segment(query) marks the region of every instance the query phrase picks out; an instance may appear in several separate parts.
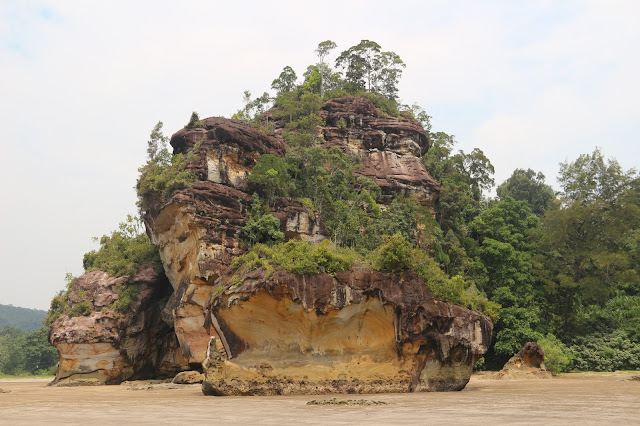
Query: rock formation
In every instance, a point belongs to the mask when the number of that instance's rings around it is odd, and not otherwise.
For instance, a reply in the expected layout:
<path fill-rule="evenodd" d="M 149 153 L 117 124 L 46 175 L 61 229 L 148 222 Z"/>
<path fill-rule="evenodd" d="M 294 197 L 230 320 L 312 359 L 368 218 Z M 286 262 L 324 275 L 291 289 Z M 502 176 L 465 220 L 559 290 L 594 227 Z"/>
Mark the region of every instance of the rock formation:
<path fill-rule="evenodd" d="M 116 287 L 130 280 L 128 276 L 114 277 L 102 271 L 88 272 L 75 280 L 68 297 L 72 305 L 91 304 L 90 315 L 64 316 L 55 320 L 51 327 L 49 339 L 59 352 L 59 362 L 54 383 L 61 384 L 83 383 L 114 384 L 127 380 L 161 377 L 171 377 L 180 371 L 188 369 L 188 364 L 181 352 L 173 330 L 161 318 L 160 313 L 170 294 L 170 287 L 164 274 L 159 274 L 148 267 L 135 276 L 131 285 L 137 286 L 138 296 L 131 308 L 122 314 L 110 307 L 119 297 Z"/>
<path fill-rule="evenodd" d="M 416 196 L 425 206 L 431 206 L 437 199 L 440 187 L 428 173 L 421 161 L 422 155 L 426 153 L 429 146 L 427 137 L 421 126 L 413 120 L 383 117 L 370 100 L 356 97 L 344 97 L 327 101 L 319 113 L 328 125 L 320 131 L 326 146 L 339 146 L 362 158 L 363 169 L 358 173 L 372 179 L 382 190 L 382 202 L 390 203 L 395 195 L 402 194 L 408 196 Z M 341 120 L 347 126 L 343 128 L 337 126 Z"/>
<path fill-rule="evenodd" d="M 525 379 L 527 378 L 540 379 L 552 378 L 552 373 L 546 370 L 544 363 L 544 351 L 536 342 L 527 342 L 519 352 L 507 361 L 502 370 L 497 373 L 494 377 L 500 379 Z"/>
<path fill-rule="evenodd" d="M 366 271 L 352 271 L 312 276 L 293 275 L 280 270 L 267 278 L 263 269 L 240 276 L 241 284 L 213 294 L 207 306 L 207 325 L 213 328 L 218 337 L 212 338 L 208 356 L 203 365 L 205 374 L 203 393 L 211 395 L 255 395 L 398 392 L 461 390 L 468 382 L 473 365 L 486 351 L 491 337 L 492 323 L 484 314 L 434 299 L 421 278 L 410 272 L 402 276 Z"/>
<path fill-rule="evenodd" d="M 162 372 L 199 369 L 206 357 L 203 390 L 209 394 L 262 394 L 344 392 L 395 392 L 462 389 L 468 381 L 474 362 L 482 356 L 490 342 L 492 323 L 485 315 L 434 299 L 416 275 L 395 276 L 363 270 L 309 277 L 297 276 L 278 270 L 268 279 L 258 270 L 242 278 L 240 286 L 224 287 L 232 260 L 246 251 L 239 234 L 247 219 L 251 198 L 246 180 L 259 157 L 264 154 L 284 155 L 287 147 L 280 135 L 282 123 L 276 122 L 275 133 L 267 135 L 243 121 L 210 117 L 173 135 L 170 142 L 175 152 L 197 155 L 188 167 L 198 177 L 191 187 L 175 192 L 168 201 L 151 203 L 144 218 L 149 238 L 158 248 L 168 283 L 161 298 L 156 295 L 152 281 L 138 280 L 142 290 L 135 308 L 118 318 L 102 308 L 114 297 L 110 291 L 119 279 L 95 271 L 79 278 L 75 285 L 97 289 L 88 296 L 96 309 L 88 316 L 58 319 L 52 326 L 51 340 L 62 355 L 57 381 L 80 374 L 109 383 L 145 376 L 141 371 Z M 346 97 L 328 101 L 319 112 L 327 125 L 316 130 L 325 147 L 337 147 L 361 158 L 363 167 L 356 173 L 373 179 L 382 189 L 381 204 L 389 204 L 397 194 L 412 195 L 429 207 L 438 199 L 439 187 L 425 169 L 420 157 L 428 150 L 429 139 L 420 125 L 410 119 L 383 116 L 368 99 Z M 279 219 L 285 237 L 316 243 L 328 237 L 320 216 L 294 199 L 282 198 L 275 201 L 272 214 Z"/>

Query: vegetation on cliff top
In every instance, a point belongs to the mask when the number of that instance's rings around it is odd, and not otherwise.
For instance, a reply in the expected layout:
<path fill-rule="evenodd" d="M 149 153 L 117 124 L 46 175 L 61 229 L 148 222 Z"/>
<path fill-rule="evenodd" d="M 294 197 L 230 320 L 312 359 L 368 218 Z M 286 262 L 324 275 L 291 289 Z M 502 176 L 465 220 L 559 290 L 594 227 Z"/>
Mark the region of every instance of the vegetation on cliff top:
<path fill-rule="evenodd" d="M 640 181 L 635 170 L 624 171 L 615 159 L 605 159 L 599 149 L 560 165 L 560 191 L 553 191 L 539 171 L 519 169 L 497 187 L 497 198 L 487 196 L 494 184 L 492 163 L 479 148 L 467 153 L 455 149 L 455 136 L 431 129 L 430 116 L 419 106 L 402 104 L 396 87 L 405 65 L 395 52 L 384 52 L 376 42 L 364 40 L 337 55 L 333 68 L 328 60 L 337 45 L 328 39 L 317 47 L 318 62 L 308 67 L 300 78 L 288 65 L 272 83 L 275 97 L 266 92 L 254 99 L 246 90 L 244 108 L 233 115 L 271 134 L 277 121 L 289 149 L 283 158 L 263 154 L 248 179 L 253 196 L 251 211 L 242 235 L 250 250 L 233 262 L 234 273 L 228 285 L 237 285 L 242 273 L 263 267 L 269 275 L 275 266 L 300 274 L 333 273 L 366 263 L 374 269 L 396 274 L 410 268 L 420 274 L 436 297 L 485 311 L 495 319 L 494 338 L 485 364 L 491 368 L 499 367 L 528 341 L 539 341 L 547 352 L 551 371 L 562 371 L 570 368 L 604 370 L 640 367 Z M 441 185 L 440 197 L 431 212 L 414 199 L 399 196 L 385 209 L 380 204 L 380 189 L 371 180 L 354 175 L 361 165 L 358 158 L 337 149 L 324 149 L 316 128 L 325 124 L 318 112 L 325 101 L 345 95 L 368 97 L 383 114 L 420 122 L 430 138 L 431 147 L 422 159 L 428 171 Z M 148 146 L 149 160 L 141 169 L 137 187 L 141 213 L 168 199 L 175 190 L 189 187 L 196 177 L 188 171 L 189 156 L 170 155 L 160 122 L 153 130 Z M 271 210 L 278 197 L 294 197 L 312 213 L 319 213 L 328 229 L 332 240 L 315 245 L 285 239 Z M 102 254 L 88 254 L 86 266 L 132 271 L 131 258 L 118 259 L 107 246 Z M 194 113 L 186 127 L 193 128 L 204 124 Z M 119 239 L 112 236 L 104 244 L 117 246 Z M 64 305 L 63 294 L 51 303 Z M 345 129 L 344 119 L 335 126 Z"/>
<path fill-rule="evenodd" d="M 139 218 L 128 215 L 127 220 L 119 224 L 119 229 L 112 232 L 110 236 L 104 235 L 98 240 L 97 236 L 93 240 L 100 243 L 99 249 L 88 252 L 84 255 L 83 262 L 85 272 L 100 270 L 108 273 L 115 277 L 128 276 L 130 280 L 126 283 L 118 284 L 114 290 L 118 294 L 118 298 L 108 307 L 121 314 L 128 311 L 137 300 L 138 294 L 137 285 L 133 283 L 133 278 L 143 267 L 153 267 L 159 271 L 163 269 L 157 248 L 150 241 Z M 89 315 L 95 308 L 91 300 L 87 299 L 85 294 L 78 294 L 83 300 L 75 303 L 68 299 L 75 279 L 71 274 L 67 274 L 66 280 L 67 284 L 65 289 L 60 291 L 52 300 L 45 322 L 46 324 L 50 324 L 63 315 L 74 316 Z"/>
<path fill-rule="evenodd" d="M 287 66 L 271 86 L 277 93 L 274 99 L 265 94 L 254 101 L 247 97 L 246 108 L 236 115 L 270 132 L 272 120 L 285 120 L 283 135 L 291 147 L 278 168 L 279 179 L 287 182 L 286 188 L 265 180 L 253 189 L 269 204 L 268 185 L 273 184 L 277 195 L 309 200 L 310 207 L 321 213 L 337 247 L 350 248 L 377 269 L 396 272 L 408 267 L 418 271 L 416 250 L 444 273 L 439 289 L 433 283 L 426 283 L 438 297 L 473 307 L 456 296 L 456 284 L 501 307 L 495 326 L 493 343 L 487 358 L 488 367 L 499 367 L 528 340 L 539 340 L 549 347 L 552 369 L 585 368 L 603 370 L 640 367 L 639 305 L 640 295 L 640 183 L 635 170 L 624 171 L 614 159 L 605 159 L 599 149 L 561 164 L 559 178 L 562 189 L 556 193 L 545 181 L 544 175 L 531 169 L 518 169 L 497 188 L 497 198 L 486 197 L 493 184 L 493 165 L 481 150 L 455 151 L 456 138 L 441 131 L 432 131 L 428 115 L 421 107 L 402 105 L 395 90 L 383 90 L 378 76 L 386 74 L 380 50 L 367 40 L 340 53 L 334 71 L 326 60 L 335 44 L 328 41 L 318 45 L 319 63 L 308 67 L 300 83 L 293 69 Z M 331 161 L 329 151 L 321 149 L 315 127 L 324 124 L 317 113 L 325 100 L 349 94 L 369 97 L 384 114 L 420 120 L 431 139 L 431 147 L 422 160 L 429 172 L 441 185 L 440 198 L 434 207 L 435 217 L 420 212 L 418 204 L 399 198 L 386 210 L 377 207 L 379 193 L 373 185 L 355 183 L 351 173 L 359 167 L 358 160 L 337 152 Z M 377 61 L 363 62 L 362 52 L 372 52 Z M 439 275 L 431 270 L 425 277 Z"/>

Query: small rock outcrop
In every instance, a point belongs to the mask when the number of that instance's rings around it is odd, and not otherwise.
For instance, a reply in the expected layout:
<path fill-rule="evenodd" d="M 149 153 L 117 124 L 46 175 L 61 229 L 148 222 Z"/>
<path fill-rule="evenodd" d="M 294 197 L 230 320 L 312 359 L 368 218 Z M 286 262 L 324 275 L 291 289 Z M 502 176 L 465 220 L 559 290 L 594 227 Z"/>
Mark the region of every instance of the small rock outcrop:
<path fill-rule="evenodd" d="M 546 370 L 544 362 L 544 351 L 536 342 L 527 342 L 520 351 L 520 352 L 507 361 L 502 370 L 497 373 L 494 377 L 498 379 L 525 379 L 529 378 L 538 379 L 552 378 L 552 373 Z"/>
<path fill-rule="evenodd" d="M 203 382 L 204 376 L 203 374 L 197 371 L 185 371 L 177 374 L 173 379 L 173 383 L 178 384 L 198 384 Z"/>
<path fill-rule="evenodd" d="M 136 286 L 138 295 L 130 309 L 120 314 L 112 305 L 120 297 L 116 288 L 129 280 L 128 276 L 114 277 L 102 271 L 94 271 L 86 273 L 75 280 L 68 297 L 73 306 L 85 307 L 88 312 L 64 315 L 53 322 L 50 329 L 49 340 L 59 353 L 59 362 L 53 384 L 63 385 L 84 384 L 117 384 L 123 381 L 159 377 L 170 377 L 181 371 L 189 368 L 186 360 L 182 355 L 174 331 L 161 318 L 160 313 L 170 294 L 168 282 L 164 274 L 159 274 L 152 268 L 146 268 L 138 274 L 130 285 Z"/>
<path fill-rule="evenodd" d="M 401 276 L 376 272 L 352 271 L 312 276 L 293 275 L 280 270 L 267 278 L 263 269 L 240 276 L 241 283 L 212 296 L 206 307 L 206 325 L 215 330 L 204 366 L 203 393 L 210 395 L 259 395 L 436 391 L 461 390 L 468 383 L 473 365 L 486 351 L 491 338 L 492 324 L 487 316 L 459 306 L 436 300 L 426 288 L 422 279 L 411 272 Z"/>

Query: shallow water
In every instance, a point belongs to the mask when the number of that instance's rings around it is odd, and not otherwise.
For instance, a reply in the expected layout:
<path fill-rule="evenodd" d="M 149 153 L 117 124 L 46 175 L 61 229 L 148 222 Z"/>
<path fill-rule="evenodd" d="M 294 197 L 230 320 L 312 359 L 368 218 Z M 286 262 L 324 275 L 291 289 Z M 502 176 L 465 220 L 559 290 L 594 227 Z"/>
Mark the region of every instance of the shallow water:
<path fill-rule="evenodd" d="M 629 380 L 638 374 L 619 373 L 605 374 L 568 374 L 549 380 L 493 380 L 474 375 L 464 391 L 458 392 L 402 394 L 357 395 L 337 395 L 338 399 L 366 399 L 386 402 L 386 405 L 363 406 L 305 405 L 309 400 L 330 398 L 326 396 L 254 397 L 203 397 L 198 385 L 177 389 L 132 390 L 127 385 L 117 386 L 59 388 L 46 387 L 47 380 L 20 379 L 16 380 L 0 379 L 0 388 L 10 393 L 0 393 L 0 424 L 39 424 L 43 423 L 86 424 L 124 423 L 149 424 L 291 424 L 511 424 L 640 424 L 640 380 Z"/>

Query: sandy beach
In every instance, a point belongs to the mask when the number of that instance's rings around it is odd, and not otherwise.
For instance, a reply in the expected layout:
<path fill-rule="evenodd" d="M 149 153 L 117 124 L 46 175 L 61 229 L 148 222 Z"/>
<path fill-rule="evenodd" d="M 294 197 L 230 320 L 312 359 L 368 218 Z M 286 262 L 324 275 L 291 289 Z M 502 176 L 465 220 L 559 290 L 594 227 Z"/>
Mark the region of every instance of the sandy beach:
<path fill-rule="evenodd" d="M 47 387 L 47 379 L 0 379 L 0 424 L 7 424 L 210 424 L 404 424 L 568 424 L 640 424 L 640 380 L 633 380 L 639 373 L 625 373 L 595 374 L 566 374 L 550 380 L 492 380 L 476 374 L 462 392 L 399 394 L 262 397 L 203 397 L 199 385 L 188 385 L 173 389 L 135 384 L 93 387 Z M 368 406 L 306 405 L 310 400 L 322 400 L 335 397 L 339 400 L 348 399 L 379 401 L 387 404 Z"/>

